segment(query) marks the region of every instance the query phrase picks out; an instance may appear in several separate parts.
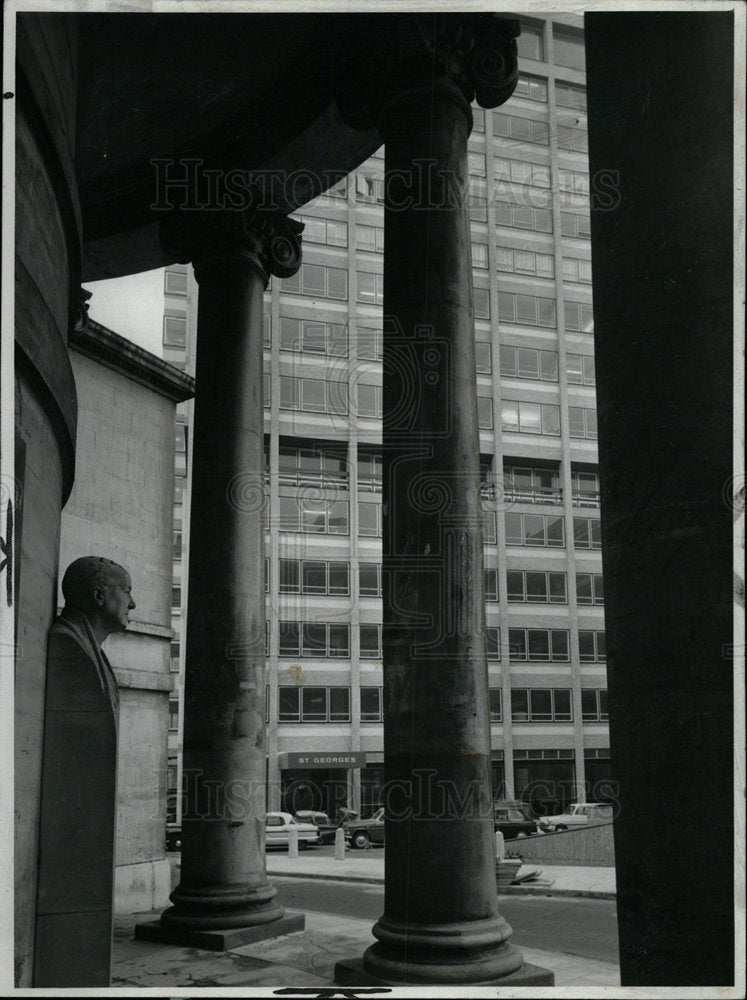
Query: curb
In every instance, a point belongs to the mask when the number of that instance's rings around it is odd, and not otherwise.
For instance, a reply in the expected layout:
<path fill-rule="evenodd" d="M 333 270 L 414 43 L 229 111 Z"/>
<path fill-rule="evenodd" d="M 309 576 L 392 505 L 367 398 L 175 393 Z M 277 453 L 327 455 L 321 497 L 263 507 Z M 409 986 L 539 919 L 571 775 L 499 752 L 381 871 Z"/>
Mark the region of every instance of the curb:
<path fill-rule="evenodd" d="M 556 889 L 551 886 L 524 886 L 518 885 L 505 887 L 499 891 L 497 895 L 526 895 L 546 897 L 550 896 L 616 900 L 616 892 L 589 890 L 563 889 Z M 275 872 L 268 869 L 266 874 L 272 878 L 284 878 L 304 880 L 314 880 L 375 885 L 384 885 L 384 879 L 372 876 L 364 876 L 334 875 L 311 873 Z"/>

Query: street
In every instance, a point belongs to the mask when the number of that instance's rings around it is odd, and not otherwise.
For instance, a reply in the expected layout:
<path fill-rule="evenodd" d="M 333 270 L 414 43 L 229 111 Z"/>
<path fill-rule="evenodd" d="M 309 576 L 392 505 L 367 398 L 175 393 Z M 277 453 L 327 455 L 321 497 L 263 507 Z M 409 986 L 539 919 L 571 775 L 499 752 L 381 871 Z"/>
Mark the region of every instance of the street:
<path fill-rule="evenodd" d="M 499 904 L 501 912 L 514 930 L 512 942 L 519 946 L 556 951 L 612 963 L 618 963 L 618 945 L 615 901 L 581 898 L 530 896 L 502 896 Z M 279 900 L 289 909 L 323 912 L 375 921 L 382 915 L 384 907 L 384 886 L 359 883 L 346 884 L 315 879 L 296 879 L 274 876 L 272 880 L 278 890 Z"/>

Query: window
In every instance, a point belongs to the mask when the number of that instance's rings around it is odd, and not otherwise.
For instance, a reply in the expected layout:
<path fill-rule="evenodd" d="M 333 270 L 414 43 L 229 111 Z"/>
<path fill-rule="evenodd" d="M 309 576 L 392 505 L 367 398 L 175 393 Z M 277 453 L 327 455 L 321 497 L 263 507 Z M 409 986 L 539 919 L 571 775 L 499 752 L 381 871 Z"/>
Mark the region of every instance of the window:
<path fill-rule="evenodd" d="M 186 348 L 186 343 L 187 321 L 185 316 L 181 315 L 167 315 L 164 316 L 163 325 L 163 346 Z"/>
<path fill-rule="evenodd" d="M 544 54 L 543 35 L 542 28 L 521 23 L 521 32 L 516 40 L 517 44 L 518 54 L 520 59 L 529 59 L 537 61 L 544 61 Z"/>
<path fill-rule="evenodd" d="M 536 380 L 558 381 L 558 352 L 525 348 L 521 348 L 508 345 L 500 345 L 500 367 L 502 376 Z"/>
<path fill-rule="evenodd" d="M 348 470 L 346 457 L 339 444 L 328 446 L 318 443 L 309 446 L 279 445 L 279 480 L 281 485 L 302 486 L 316 486 L 348 489 Z"/>
<path fill-rule="evenodd" d="M 473 118 L 473 132 L 484 133 L 485 129 L 485 114 L 483 109 L 477 106 L 473 105 L 471 109 Z"/>
<path fill-rule="evenodd" d="M 498 569 L 494 568 L 484 568 L 484 593 L 486 602 L 498 602 L 499 598 Z"/>
<path fill-rule="evenodd" d="M 381 565 L 376 563 L 362 562 L 359 565 L 359 596 L 382 597 L 381 574 Z"/>
<path fill-rule="evenodd" d="M 549 144 L 549 123 L 516 115 L 507 114 L 499 111 L 493 111 L 493 132 L 495 137 L 511 138 L 512 140 L 545 145 Z"/>
<path fill-rule="evenodd" d="M 333 299 L 346 300 L 348 295 L 347 286 L 347 270 L 342 268 L 326 267 L 320 265 L 304 263 L 295 275 L 281 280 L 281 292 L 300 294 Z"/>
<path fill-rule="evenodd" d="M 503 430 L 523 433 L 559 436 L 560 432 L 559 406 L 552 404 L 542 404 L 519 401 L 504 400 L 501 405 L 501 421 Z"/>
<path fill-rule="evenodd" d="M 583 722 L 606 721 L 609 719 L 607 699 L 607 691 L 603 689 L 581 689 L 582 716 Z"/>
<path fill-rule="evenodd" d="M 586 110 L 587 106 L 587 101 L 586 88 L 582 86 L 555 81 L 555 97 L 557 106 L 573 108 L 579 110 Z"/>
<path fill-rule="evenodd" d="M 547 103 L 548 95 L 547 80 L 543 78 L 520 73 L 514 93 L 512 96 L 517 97 L 522 97 L 536 102 Z M 527 29 L 522 29 L 522 32 Z"/>
<path fill-rule="evenodd" d="M 334 324 L 296 318 L 280 315 L 280 350 L 318 354 L 322 355 L 348 357 L 348 332 L 345 324 Z"/>
<path fill-rule="evenodd" d="M 572 469 L 571 476 L 573 506 L 599 507 L 600 502 L 599 487 L 599 478 L 596 472 Z"/>
<path fill-rule="evenodd" d="M 265 556 L 264 561 L 263 582 L 264 580 L 264 591 L 267 595 L 270 591 L 271 571 L 270 558 Z"/>
<path fill-rule="evenodd" d="M 477 176 L 484 177 L 486 173 L 485 158 L 484 154 L 478 152 L 468 151 L 468 172 L 473 175 Z"/>
<path fill-rule="evenodd" d="M 475 342 L 476 369 L 477 373 L 481 373 L 490 374 L 492 371 L 491 344 L 488 342 Z"/>
<path fill-rule="evenodd" d="M 568 257 L 563 257 L 563 274 L 564 280 L 579 283 L 591 284 L 592 280 L 591 261 L 584 259 Z"/>
<path fill-rule="evenodd" d="M 476 268 L 486 269 L 488 266 L 488 247 L 485 243 L 471 243 L 471 252 L 472 266 Z"/>
<path fill-rule="evenodd" d="M 590 237 L 590 219 L 588 214 L 578 214 L 567 212 L 561 212 L 561 231 L 563 236 L 587 239 Z"/>
<path fill-rule="evenodd" d="M 180 669 L 180 644 L 177 640 L 170 643 L 170 673 L 178 673 Z"/>
<path fill-rule="evenodd" d="M 565 547 L 564 524 L 564 516 L 509 512 L 505 514 L 506 544 L 534 547 Z"/>
<path fill-rule="evenodd" d="M 357 333 L 357 355 L 358 359 L 364 359 L 381 361 L 383 357 L 383 329 L 367 327 L 359 325 Z"/>
<path fill-rule="evenodd" d="M 497 544 L 497 532 L 496 511 L 492 510 L 483 510 L 482 519 L 483 517 L 483 543 L 487 545 L 492 545 Z"/>
<path fill-rule="evenodd" d="M 494 626 L 486 626 L 487 659 L 495 661 L 500 661 L 501 657 L 500 650 L 500 627 Z"/>
<path fill-rule="evenodd" d="M 358 456 L 358 490 L 363 491 L 380 492 L 382 487 L 382 454 L 369 452 L 359 449 Z"/>
<path fill-rule="evenodd" d="M 360 691 L 360 718 L 361 722 L 381 722 L 383 717 L 382 714 L 382 689 L 378 687 L 361 686 Z"/>
<path fill-rule="evenodd" d="M 514 603 L 542 603 L 567 604 L 566 572 L 558 572 L 527 571 L 508 570 L 507 575 L 507 581 L 508 601 Z"/>
<path fill-rule="evenodd" d="M 567 630 L 509 628 L 509 652 L 511 660 L 534 662 L 567 662 L 569 658 L 569 634 Z"/>
<path fill-rule="evenodd" d="M 517 159 L 496 156 L 493 163 L 496 192 L 508 196 L 509 200 L 522 205 L 529 199 L 529 195 L 513 191 L 513 185 L 527 185 L 544 189 L 550 189 L 551 185 L 550 167 L 546 165 Z M 531 195 L 531 202 L 534 207 L 548 207 L 550 202 L 549 196 L 544 196 L 539 200 L 539 196 L 536 192 Z"/>
<path fill-rule="evenodd" d="M 580 605 L 603 605 L 604 601 L 603 578 L 602 574 L 580 573 L 576 573 L 576 580 L 577 602 Z"/>
<path fill-rule="evenodd" d="M 181 586 L 172 586 L 172 610 L 179 610 L 181 607 Z"/>
<path fill-rule="evenodd" d="M 357 229 L 357 249 L 362 250 L 381 253 L 384 249 L 384 231 L 382 227 L 378 227 L 358 224 Z"/>
<path fill-rule="evenodd" d="M 568 406 L 569 432 L 569 436 L 575 438 L 597 439 L 597 414 L 595 409 Z"/>
<path fill-rule="evenodd" d="M 571 693 L 570 689 L 513 689 L 511 693 L 512 709 L 512 721 L 517 722 L 572 722 Z"/>
<path fill-rule="evenodd" d="M 492 398 L 479 396 L 477 397 L 478 415 L 478 425 L 480 429 L 491 429 L 493 426 L 493 403 Z"/>
<path fill-rule="evenodd" d="M 347 382 L 295 377 L 280 375 L 280 409 L 346 415 L 348 411 L 348 387 Z"/>
<path fill-rule="evenodd" d="M 164 288 L 165 294 L 179 296 L 185 296 L 187 293 L 187 284 L 188 280 L 186 272 L 166 269 L 164 273 Z"/>
<path fill-rule="evenodd" d="M 278 690 L 278 722 L 322 723 L 331 722 L 350 722 L 350 687 L 334 687 L 280 686 Z"/>
<path fill-rule="evenodd" d="M 516 204 L 503 200 L 495 200 L 495 220 L 497 225 L 548 233 L 552 233 L 552 218 L 551 211 L 546 208 L 535 208 L 526 205 Z"/>
<path fill-rule="evenodd" d="M 263 404 L 264 408 L 270 408 L 271 404 L 271 377 L 270 373 L 266 372 L 263 375 Z"/>
<path fill-rule="evenodd" d="M 383 305 L 384 286 L 383 288 L 384 277 L 383 274 L 369 272 L 357 271 L 357 302 Z"/>
<path fill-rule="evenodd" d="M 490 319 L 490 294 L 489 289 L 476 286 L 473 289 L 474 317 L 480 319 Z"/>
<path fill-rule="evenodd" d="M 502 692 L 500 688 L 489 688 L 489 700 L 490 722 L 502 722 Z"/>
<path fill-rule="evenodd" d="M 179 711 L 179 704 L 178 699 L 169 699 L 168 708 L 168 725 L 169 731 L 178 731 Z"/>
<path fill-rule="evenodd" d="M 606 634 L 604 631 L 586 630 L 579 630 L 578 634 L 579 644 L 579 654 L 581 662 L 604 662 L 606 659 Z"/>
<path fill-rule="evenodd" d="M 347 535 L 349 530 L 349 510 L 347 501 L 327 500 L 313 500 L 309 498 L 293 496 L 279 496 L 279 530 L 308 533 Z"/>
<path fill-rule="evenodd" d="M 305 243 L 316 243 L 344 247 L 348 246 L 347 223 L 309 216 L 301 214 L 300 221 L 304 223 L 303 239 Z"/>
<path fill-rule="evenodd" d="M 601 549 L 601 523 L 599 518 L 574 517 L 573 516 L 574 539 L 574 548 Z"/>
<path fill-rule="evenodd" d="M 355 179 L 356 189 L 356 200 L 369 203 L 383 203 L 384 197 L 384 183 L 382 178 L 367 175 L 357 174 Z"/>
<path fill-rule="evenodd" d="M 554 58 L 556 64 L 585 72 L 585 48 L 583 36 L 572 32 L 567 29 L 553 26 Z"/>
<path fill-rule="evenodd" d="M 310 595 L 348 596 L 349 592 L 349 564 L 345 562 L 331 562 L 280 558 L 279 593 L 300 593 Z"/>
<path fill-rule="evenodd" d="M 550 254 L 537 253 L 532 251 L 517 250 L 507 247 L 497 246 L 497 271 L 533 275 L 540 277 L 553 278 L 555 274 L 554 263 L 554 257 Z"/>
<path fill-rule="evenodd" d="M 290 656 L 346 658 L 350 656 L 349 625 L 342 623 L 279 621 L 279 656 Z"/>
<path fill-rule="evenodd" d="M 529 503 L 562 503 L 562 490 L 557 469 L 524 467 L 505 465 L 503 487 L 506 500 Z"/>
<path fill-rule="evenodd" d="M 359 501 L 358 505 L 359 525 L 359 535 L 371 537 L 381 537 L 382 533 L 382 526 L 381 515 L 382 508 L 380 504 L 367 502 Z"/>
<path fill-rule="evenodd" d="M 359 634 L 360 656 L 363 659 L 380 659 L 382 654 L 381 633 L 382 628 L 380 624 L 359 624 Z"/>
<path fill-rule="evenodd" d="M 592 303 L 584 303 L 569 301 L 565 301 L 564 305 L 565 323 L 566 330 L 582 332 L 593 333 L 594 328 L 593 311 Z"/>
<path fill-rule="evenodd" d="M 552 328 L 556 328 L 556 306 L 555 299 L 507 292 L 498 292 L 498 300 L 499 322 Z"/>
<path fill-rule="evenodd" d="M 357 417 L 378 418 L 382 418 L 382 386 L 363 383 L 358 383 L 357 388 Z"/>
<path fill-rule="evenodd" d="M 595 376 L 595 358 L 591 355 L 566 354 L 566 370 L 567 378 L 569 383 L 578 384 L 595 385 L 596 381 Z"/>

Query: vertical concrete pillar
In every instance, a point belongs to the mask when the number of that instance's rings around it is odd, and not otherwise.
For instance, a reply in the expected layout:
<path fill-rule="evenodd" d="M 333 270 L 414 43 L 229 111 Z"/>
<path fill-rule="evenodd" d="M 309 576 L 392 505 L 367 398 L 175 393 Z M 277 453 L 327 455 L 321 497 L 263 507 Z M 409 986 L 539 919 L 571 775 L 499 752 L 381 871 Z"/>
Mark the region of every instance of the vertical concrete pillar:
<path fill-rule="evenodd" d="M 614 825 L 622 986 L 726 986 L 734 982 L 733 752 L 732 509 L 737 501 L 732 473 L 733 74 L 734 16 L 732 11 L 606 12 L 585 15 L 592 212 L 593 279 L 612 777 L 619 787 L 619 811 Z"/>
<path fill-rule="evenodd" d="M 380 52 L 399 46 L 383 88 L 378 120 L 386 148 L 384 310 L 384 714 L 386 841 L 385 913 L 372 929 L 377 942 L 364 953 L 361 968 L 352 963 L 338 966 L 338 982 L 365 981 L 442 984 L 481 983 L 552 984 L 552 974 L 525 966 L 520 952 L 508 942 L 512 930 L 498 912 L 491 782 L 490 733 L 484 615 L 482 530 L 468 195 L 467 142 L 472 123 L 470 103 L 475 94 L 483 106 L 494 106 L 509 98 L 516 81 L 515 26 L 489 16 L 472 18 L 427 15 L 405 18 Z"/>
<path fill-rule="evenodd" d="M 265 789 L 265 627 L 263 494 L 264 490 L 263 414 L 263 296 L 269 273 L 289 277 L 300 265 L 299 223 L 237 212 L 207 213 L 195 218 L 192 213 L 169 218 L 162 226 L 162 241 L 167 252 L 182 264 L 192 260 L 199 285 L 198 329 L 190 542 L 190 592 L 186 644 L 183 828 L 181 878 L 154 934 L 162 939 L 188 941 L 190 933 L 216 930 L 220 942 L 251 940 L 251 928 L 264 927 L 259 936 L 288 932 L 287 921 L 265 872 L 264 839 Z M 138 936 L 154 936 L 153 925 L 138 928 Z"/>

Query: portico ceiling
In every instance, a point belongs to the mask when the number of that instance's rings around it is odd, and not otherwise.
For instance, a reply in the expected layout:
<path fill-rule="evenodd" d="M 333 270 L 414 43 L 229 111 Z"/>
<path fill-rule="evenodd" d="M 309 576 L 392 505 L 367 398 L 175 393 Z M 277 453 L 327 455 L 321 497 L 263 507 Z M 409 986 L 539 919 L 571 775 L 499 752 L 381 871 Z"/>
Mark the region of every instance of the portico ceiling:
<path fill-rule="evenodd" d="M 83 279 L 88 281 L 151 269 L 169 262 L 157 243 L 157 217 L 151 206 L 156 200 L 156 158 L 197 158 L 209 165 L 292 173 L 302 171 L 297 183 L 281 185 L 280 211 L 291 212 L 364 160 L 381 143 L 377 131 L 356 131 L 343 124 L 333 100 L 333 69 L 363 25 L 362 15 L 306 14 L 157 14 L 108 13 L 79 15 L 79 66 L 76 165 L 83 219 Z"/>

